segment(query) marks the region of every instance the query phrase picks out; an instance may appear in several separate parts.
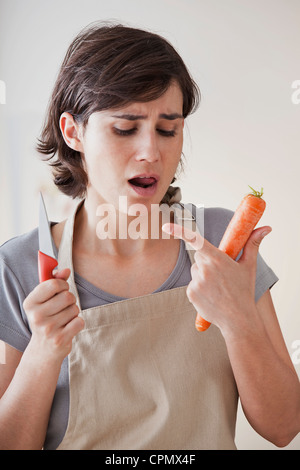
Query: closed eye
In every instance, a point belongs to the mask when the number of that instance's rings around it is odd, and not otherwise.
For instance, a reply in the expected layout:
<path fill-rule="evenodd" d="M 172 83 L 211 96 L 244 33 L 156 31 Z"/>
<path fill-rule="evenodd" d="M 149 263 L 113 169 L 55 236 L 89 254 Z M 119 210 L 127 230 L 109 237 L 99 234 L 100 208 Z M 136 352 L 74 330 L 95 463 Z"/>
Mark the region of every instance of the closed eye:
<path fill-rule="evenodd" d="M 113 129 L 116 134 L 120 136 L 129 136 L 134 134 L 137 130 L 137 128 L 127 129 L 127 130 L 116 128 L 118 127 L 114 127 Z"/>
<path fill-rule="evenodd" d="M 161 129 L 157 129 L 157 132 L 163 136 L 166 137 L 174 137 L 176 134 L 175 130 L 171 130 L 169 131 Z"/>
<path fill-rule="evenodd" d="M 136 127 L 129 129 L 122 129 L 115 127 L 113 127 L 113 132 L 120 136 L 130 136 L 135 134 L 137 130 L 137 128 Z M 170 131 L 162 129 L 156 129 L 158 133 L 164 137 L 173 137 L 176 135 L 176 131 L 174 130 L 170 130 Z"/>

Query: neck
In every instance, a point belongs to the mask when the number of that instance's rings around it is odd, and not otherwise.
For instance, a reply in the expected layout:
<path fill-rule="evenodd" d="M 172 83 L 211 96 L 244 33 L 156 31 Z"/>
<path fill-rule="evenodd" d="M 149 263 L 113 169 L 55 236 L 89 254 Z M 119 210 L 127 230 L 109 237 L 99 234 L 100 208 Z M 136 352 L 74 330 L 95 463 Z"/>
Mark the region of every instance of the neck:
<path fill-rule="evenodd" d="M 173 212 L 162 213 L 158 205 L 153 205 L 149 211 L 145 205 L 140 204 L 127 208 L 125 199 L 120 198 L 119 204 L 119 208 L 115 208 L 112 204 L 107 204 L 89 196 L 85 201 L 77 215 L 75 221 L 75 227 L 74 242 L 79 250 L 87 251 L 91 254 L 102 253 L 126 257 L 145 252 L 155 248 L 162 239 L 170 238 L 170 236 L 164 233 L 161 228 L 163 223 L 173 221 Z"/>

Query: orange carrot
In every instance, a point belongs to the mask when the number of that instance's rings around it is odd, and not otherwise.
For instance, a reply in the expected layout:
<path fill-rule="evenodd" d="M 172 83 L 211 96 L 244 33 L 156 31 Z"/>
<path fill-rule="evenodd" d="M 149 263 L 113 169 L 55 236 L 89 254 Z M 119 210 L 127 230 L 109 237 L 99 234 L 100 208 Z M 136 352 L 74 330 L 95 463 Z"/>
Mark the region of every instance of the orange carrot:
<path fill-rule="evenodd" d="M 229 255 L 232 259 L 236 259 L 236 258 L 246 243 L 254 228 L 260 219 L 264 212 L 266 205 L 265 201 L 262 199 L 263 189 L 259 192 L 249 186 L 252 192 L 244 197 L 235 212 L 223 236 L 219 246 L 219 249 Z M 211 324 L 197 314 L 195 326 L 198 331 L 205 331 Z"/>

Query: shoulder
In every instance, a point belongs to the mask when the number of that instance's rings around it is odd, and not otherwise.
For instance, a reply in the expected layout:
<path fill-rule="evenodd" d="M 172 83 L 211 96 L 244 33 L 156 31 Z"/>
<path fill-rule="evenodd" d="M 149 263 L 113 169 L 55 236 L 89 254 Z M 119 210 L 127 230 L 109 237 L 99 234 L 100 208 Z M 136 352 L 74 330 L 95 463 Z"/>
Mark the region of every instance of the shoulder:
<path fill-rule="evenodd" d="M 196 217 L 196 222 L 199 230 L 202 235 L 211 243 L 216 246 L 218 246 L 225 231 L 230 221 L 235 212 L 226 208 L 218 207 L 214 207 L 206 208 L 202 206 L 193 206 L 193 211 Z M 186 205 L 187 209 L 191 205 Z"/>
<path fill-rule="evenodd" d="M 0 247 L 0 260 L 5 262 L 7 264 L 12 268 L 16 267 L 23 263 L 27 259 L 32 257 L 36 257 L 38 248 L 38 228 L 21 235 L 14 237 L 3 243 Z"/>
<path fill-rule="evenodd" d="M 9 280 L 20 283 L 26 293 L 31 291 L 38 282 L 37 260 L 38 254 L 38 229 L 34 229 L 34 230 L 10 239 L 0 246 L 0 269 L 2 282 L 8 282 Z"/>
<path fill-rule="evenodd" d="M 204 236 L 208 241 L 216 246 L 218 246 L 225 231 L 230 221 L 234 214 L 234 212 L 226 208 L 216 207 L 209 208 L 204 208 Z"/>

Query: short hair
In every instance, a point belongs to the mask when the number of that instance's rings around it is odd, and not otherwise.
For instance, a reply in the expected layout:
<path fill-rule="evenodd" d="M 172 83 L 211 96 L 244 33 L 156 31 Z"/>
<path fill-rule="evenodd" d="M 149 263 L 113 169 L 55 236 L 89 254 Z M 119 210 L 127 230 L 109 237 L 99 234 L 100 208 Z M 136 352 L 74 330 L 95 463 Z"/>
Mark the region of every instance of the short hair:
<path fill-rule="evenodd" d="M 186 117 L 196 109 L 200 100 L 200 92 L 179 54 L 167 40 L 157 34 L 143 30 L 118 24 L 106 24 L 96 22 L 86 27 L 77 35 L 69 47 L 61 66 L 49 103 L 43 128 L 37 146 L 37 151 L 43 154 L 53 168 L 54 182 L 63 193 L 74 198 L 85 196 L 88 182 L 88 178 L 79 152 L 72 149 L 65 143 L 59 125 L 60 117 L 63 112 L 69 112 L 76 121 L 85 127 L 91 114 L 98 111 L 121 107 L 132 102 L 147 102 L 159 98 L 168 88 L 172 82 L 177 81 L 183 95 L 183 116 Z"/>

